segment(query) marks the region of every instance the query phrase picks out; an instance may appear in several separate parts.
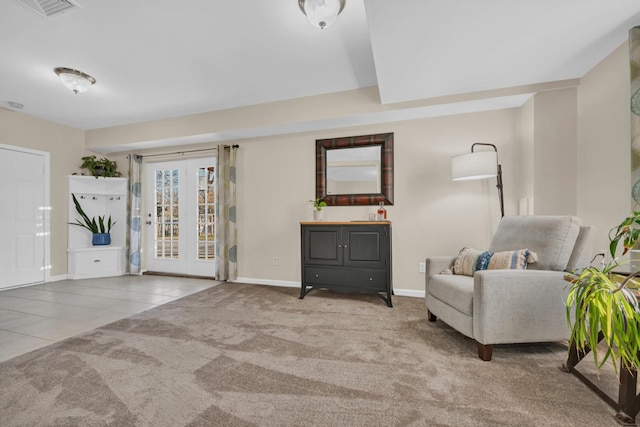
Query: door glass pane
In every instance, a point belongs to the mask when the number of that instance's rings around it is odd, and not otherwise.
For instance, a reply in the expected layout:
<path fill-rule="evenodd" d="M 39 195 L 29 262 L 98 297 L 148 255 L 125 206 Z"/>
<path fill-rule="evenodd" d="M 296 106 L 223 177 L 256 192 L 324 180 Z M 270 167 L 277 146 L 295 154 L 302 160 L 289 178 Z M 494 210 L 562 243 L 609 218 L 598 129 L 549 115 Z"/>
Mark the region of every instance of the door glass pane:
<path fill-rule="evenodd" d="M 178 203 L 178 186 L 179 178 L 178 169 L 166 169 L 156 171 L 156 184 L 155 189 L 156 211 L 156 227 L 155 246 L 156 250 L 155 257 L 164 259 L 171 258 L 179 258 L 178 231 L 179 210 Z"/>
<path fill-rule="evenodd" d="M 199 168 L 197 172 L 197 182 L 198 206 L 196 211 L 197 215 L 197 253 L 198 260 L 214 260 L 215 256 L 214 225 L 215 225 L 214 210 L 214 167 L 210 166 L 205 168 Z"/>

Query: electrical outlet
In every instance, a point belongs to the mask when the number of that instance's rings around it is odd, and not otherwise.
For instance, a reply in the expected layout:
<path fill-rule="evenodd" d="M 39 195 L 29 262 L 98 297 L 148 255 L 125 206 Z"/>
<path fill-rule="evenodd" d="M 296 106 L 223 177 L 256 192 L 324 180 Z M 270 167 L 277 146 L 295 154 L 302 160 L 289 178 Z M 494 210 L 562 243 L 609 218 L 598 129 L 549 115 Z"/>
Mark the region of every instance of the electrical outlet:
<path fill-rule="evenodd" d="M 274 257 L 273 260 L 273 266 L 277 266 L 279 265 L 279 261 L 278 257 Z"/>
<path fill-rule="evenodd" d="M 419 262 L 419 273 L 425 273 L 426 271 L 426 264 L 425 262 L 421 262 L 420 264 Z"/>

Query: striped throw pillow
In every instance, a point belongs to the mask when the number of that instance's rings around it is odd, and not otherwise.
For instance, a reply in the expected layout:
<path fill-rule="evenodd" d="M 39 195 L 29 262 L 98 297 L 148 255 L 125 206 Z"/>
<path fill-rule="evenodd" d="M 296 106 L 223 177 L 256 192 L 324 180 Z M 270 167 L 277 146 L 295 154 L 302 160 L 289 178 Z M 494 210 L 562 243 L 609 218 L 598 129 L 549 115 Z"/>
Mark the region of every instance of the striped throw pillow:
<path fill-rule="evenodd" d="M 486 269 L 492 255 L 492 253 L 487 251 L 480 251 L 472 248 L 464 247 L 459 253 L 454 263 L 453 270 L 453 274 L 471 276 L 477 271 Z"/>
<path fill-rule="evenodd" d="M 525 270 L 528 264 L 536 262 L 538 258 L 537 254 L 527 249 L 521 249 L 523 250 L 500 252 L 494 253 L 488 263 L 487 269 L 516 269 Z"/>

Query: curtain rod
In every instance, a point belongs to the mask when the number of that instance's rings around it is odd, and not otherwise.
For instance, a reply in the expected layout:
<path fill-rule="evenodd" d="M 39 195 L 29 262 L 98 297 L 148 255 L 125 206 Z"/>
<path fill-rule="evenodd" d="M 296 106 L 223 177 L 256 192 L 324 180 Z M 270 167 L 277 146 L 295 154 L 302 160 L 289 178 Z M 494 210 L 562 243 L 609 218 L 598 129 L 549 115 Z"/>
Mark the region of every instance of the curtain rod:
<path fill-rule="evenodd" d="M 162 153 L 147 155 L 140 155 L 140 157 L 146 158 L 146 157 L 167 156 L 165 155 L 181 154 L 197 152 L 216 150 L 217 146 L 212 148 L 201 149 L 191 150 L 179 151 L 167 153 Z M 239 148 L 239 145 L 235 144 L 237 145 L 232 145 L 232 148 Z"/>

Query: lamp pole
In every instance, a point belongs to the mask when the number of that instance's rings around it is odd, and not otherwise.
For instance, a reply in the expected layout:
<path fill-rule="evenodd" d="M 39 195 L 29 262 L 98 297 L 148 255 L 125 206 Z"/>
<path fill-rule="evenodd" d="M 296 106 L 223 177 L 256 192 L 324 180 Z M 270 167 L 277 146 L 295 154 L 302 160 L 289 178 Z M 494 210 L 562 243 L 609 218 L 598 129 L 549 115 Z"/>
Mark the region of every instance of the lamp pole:
<path fill-rule="evenodd" d="M 486 143 L 473 143 L 471 149 L 472 154 L 475 146 L 489 146 L 493 148 L 496 153 L 497 171 L 497 184 L 496 186 L 498 190 L 499 196 L 500 205 L 501 213 L 501 217 L 504 217 L 504 207 L 503 188 L 502 173 L 502 169 L 500 164 L 498 160 L 498 152 L 497 148 L 494 144 Z"/>

